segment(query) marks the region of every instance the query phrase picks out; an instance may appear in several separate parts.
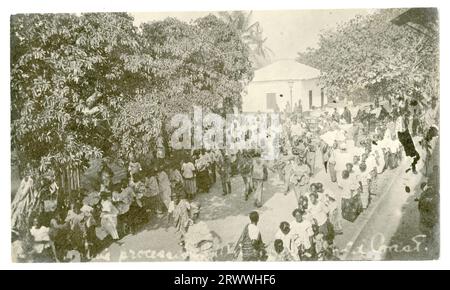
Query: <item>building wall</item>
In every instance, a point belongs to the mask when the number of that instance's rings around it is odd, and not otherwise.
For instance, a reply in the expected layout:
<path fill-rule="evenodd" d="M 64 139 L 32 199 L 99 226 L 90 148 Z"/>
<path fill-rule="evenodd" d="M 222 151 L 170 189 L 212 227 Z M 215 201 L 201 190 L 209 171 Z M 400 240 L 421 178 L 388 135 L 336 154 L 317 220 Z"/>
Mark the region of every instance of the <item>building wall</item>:
<path fill-rule="evenodd" d="M 291 102 L 291 93 L 289 81 L 268 81 L 264 82 L 253 82 L 248 85 L 247 92 L 243 94 L 243 112 L 271 112 L 275 110 L 267 107 L 267 93 L 274 93 L 275 97 L 276 103 L 280 111 L 284 111 Z M 304 111 L 309 110 L 309 91 L 312 90 L 312 105 L 318 107 L 321 105 L 321 95 L 320 88 L 318 84 L 318 78 L 310 80 L 302 80 L 292 81 L 292 101 L 294 105 L 301 101 L 302 107 Z M 327 104 L 326 96 L 324 96 L 324 104 Z"/>
<path fill-rule="evenodd" d="M 302 100 L 303 110 L 305 111 L 310 110 L 309 94 L 310 90 L 312 94 L 312 106 L 318 108 L 322 106 L 321 95 L 321 87 L 319 86 L 319 82 L 318 78 L 314 78 L 316 79 L 307 80 L 303 80 L 302 82 L 302 86 L 300 94 L 302 96 Z M 323 104 L 323 105 L 327 104 L 327 98 L 324 91 Z"/>

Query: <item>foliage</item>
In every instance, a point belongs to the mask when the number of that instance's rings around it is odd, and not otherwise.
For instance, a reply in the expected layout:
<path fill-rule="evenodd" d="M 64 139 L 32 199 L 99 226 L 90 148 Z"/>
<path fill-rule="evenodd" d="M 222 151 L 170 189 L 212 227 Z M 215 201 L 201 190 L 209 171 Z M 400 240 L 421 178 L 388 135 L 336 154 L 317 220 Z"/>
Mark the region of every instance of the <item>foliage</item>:
<path fill-rule="evenodd" d="M 91 13 L 78 16 L 70 14 L 49 14 L 15 15 L 11 17 L 11 145 L 22 171 L 28 164 L 43 171 L 65 165 L 86 165 L 90 159 L 105 156 L 117 157 L 133 150 L 141 154 L 148 153 L 163 129 L 163 123 L 171 114 L 191 111 L 194 104 L 218 111 L 221 105 L 229 100 L 231 106 L 240 105 L 240 92 L 253 75 L 248 49 L 239 35 L 224 22 L 211 15 L 189 24 L 171 18 L 161 21 L 143 24 L 139 29 L 133 25 L 133 18 L 126 13 Z"/>
<path fill-rule="evenodd" d="M 408 27 L 395 25 L 390 21 L 401 12 L 397 9 L 385 9 L 364 17 L 359 16 L 339 26 L 334 30 L 329 30 L 320 35 L 318 49 L 309 48 L 306 52 L 299 53 L 298 61 L 317 68 L 322 71 L 321 80 L 329 95 L 340 97 L 346 97 L 362 89 L 366 90 L 371 97 L 389 97 L 394 99 L 400 96 L 422 100 L 426 102 L 437 95 L 438 67 L 438 43 L 436 39 L 416 32 Z"/>
<path fill-rule="evenodd" d="M 140 28 L 142 34 L 140 54 L 146 57 L 136 57 L 129 65 L 133 71 L 140 71 L 147 77 L 142 89 L 147 94 L 127 105 L 115 120 L 113 128 L 114 134 L 120 138 L 121 150 L 125 153 L 131 151 L 141 154 L 147 154 L 154 146 L 154 140 L 159 136 L 168 134 L 164 125 L 169 117 L 177 113 L 192 113 L 194 105 L 219 113 L 224 113 L 224 104 L 229 103 L 229 106 L 239 106 L 241 101 L 241 92 L 246 84 L 253 76 L 248 50 L 239 35 L 232 30 L 228 25 L 213 15 L 198 19 L 190 24 L 171 18 L 160 21 L 142 24 Z"/>
<path fill-rule="evenodd" d="M 98 157 L 109 147 L 109 134 L 108 121 L 124 102 L 134 94 L 134 82 L 139 80 L 124 67 L 124 58 L 135 51 L 138 43 L 135 37 L 135 28 L 132 23 L 132 18 L 125 14 L 111 14 L 84 14 L 79 17 L 69 14 L 48 14 L 16 15 L 11 18 L 11 98 L 12 146 L 17 152 L 21 168 L 27 163 L 45 170 L 48 166 L 61 165 L 80 165 L 90 158 Z"/>
<path fill-rule="evenodd" d="M 154 69 L 150 74 L 148 85 L 155 95 L 165 93 L 158 98 L 162 105 L 170 112 L 177 113 L 181 112 L 192 111 L 193 104 L 217 110 L 225 97 L 230 97 L 238 101 L 241 92 L 246 82 L 250 81 L 253 75 L 248 57 L 248 50 L 241 40 L 239 35 L 230 30 L 228 25 L 212 15 L 198 19 L 192 24 L 187 24 L 172 18 L 157 22 L 144 24 L 141 26 L 143 36 L 148 42 L 144 49 L 144 53 L 152 56 L 154 60 Z"/>
<path fill-rule="evenodd" d="M 273 55 L 273 51 L 265 45 L 267 38 L 263 36 L 263 30 L 259 22 L 252 22 L 252 12 L 238 11 L 234 11 L 230 12 L 219 12 L 219 17 L 227 23 L 236 30 L 246 44 L 250 47 L 251 55 L 251 59 L 254 67 L 257 69 L 261 67 L 270 63 L 271 57 Z"/>

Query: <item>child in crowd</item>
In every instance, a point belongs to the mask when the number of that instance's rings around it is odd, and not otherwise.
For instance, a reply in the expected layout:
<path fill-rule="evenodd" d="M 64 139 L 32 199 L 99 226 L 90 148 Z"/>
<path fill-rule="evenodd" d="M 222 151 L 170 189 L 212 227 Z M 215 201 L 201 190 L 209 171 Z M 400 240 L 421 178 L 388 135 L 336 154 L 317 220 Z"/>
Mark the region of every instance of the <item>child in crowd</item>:
<path fill-rule="evenodd" d="M 141 165 L 138 161 L 137 162 L 134 153 L 130 153 L 129 156 L 129 162 L 128 171 L 130 179 L 130 182 L 133 182 L 136 174 L 142 171 L 142 169 Z"/>
<path fill-rule="evenodd" d="M 274 261 L 281 262 L 290 261 L 294 261 L 294 258 L 291 253 L 288 249 L 284 244 L 283 240 L 279 239 L 274 240 L 274 250 L 270 256 L 269 255 L 268 261 Z"/>

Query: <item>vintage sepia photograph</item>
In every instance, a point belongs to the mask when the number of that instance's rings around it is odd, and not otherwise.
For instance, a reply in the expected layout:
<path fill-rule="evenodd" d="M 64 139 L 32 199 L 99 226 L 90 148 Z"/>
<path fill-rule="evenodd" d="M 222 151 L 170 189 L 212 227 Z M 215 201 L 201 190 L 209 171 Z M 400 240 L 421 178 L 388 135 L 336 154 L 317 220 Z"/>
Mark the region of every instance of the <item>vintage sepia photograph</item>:
<path fill-rule="evenodd" d="M 10 15 L 10 48 L 11 258 L 13 263 L 220 261 L 302 262 L 307 261 L 418 261 L 440 259 L 440 126 L 439 9 L 431 7 L 413 8 L 154 12 L 30 13 Z"/>

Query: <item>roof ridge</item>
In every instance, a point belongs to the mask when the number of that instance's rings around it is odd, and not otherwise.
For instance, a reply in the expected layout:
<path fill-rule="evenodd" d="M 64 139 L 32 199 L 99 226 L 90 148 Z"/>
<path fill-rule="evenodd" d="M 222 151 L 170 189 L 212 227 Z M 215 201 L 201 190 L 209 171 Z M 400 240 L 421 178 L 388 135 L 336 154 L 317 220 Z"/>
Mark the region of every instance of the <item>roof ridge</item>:
<path fill-rule="evenodd" d="M 317 78 L 320 74 L 320 70 L 299 62 L 295 59 L 279 59 L 255 71 L 255 76 L 253 80 L 254 81 L 285 80 L 288 79 L 300 79 L 298 80 Z"/>

